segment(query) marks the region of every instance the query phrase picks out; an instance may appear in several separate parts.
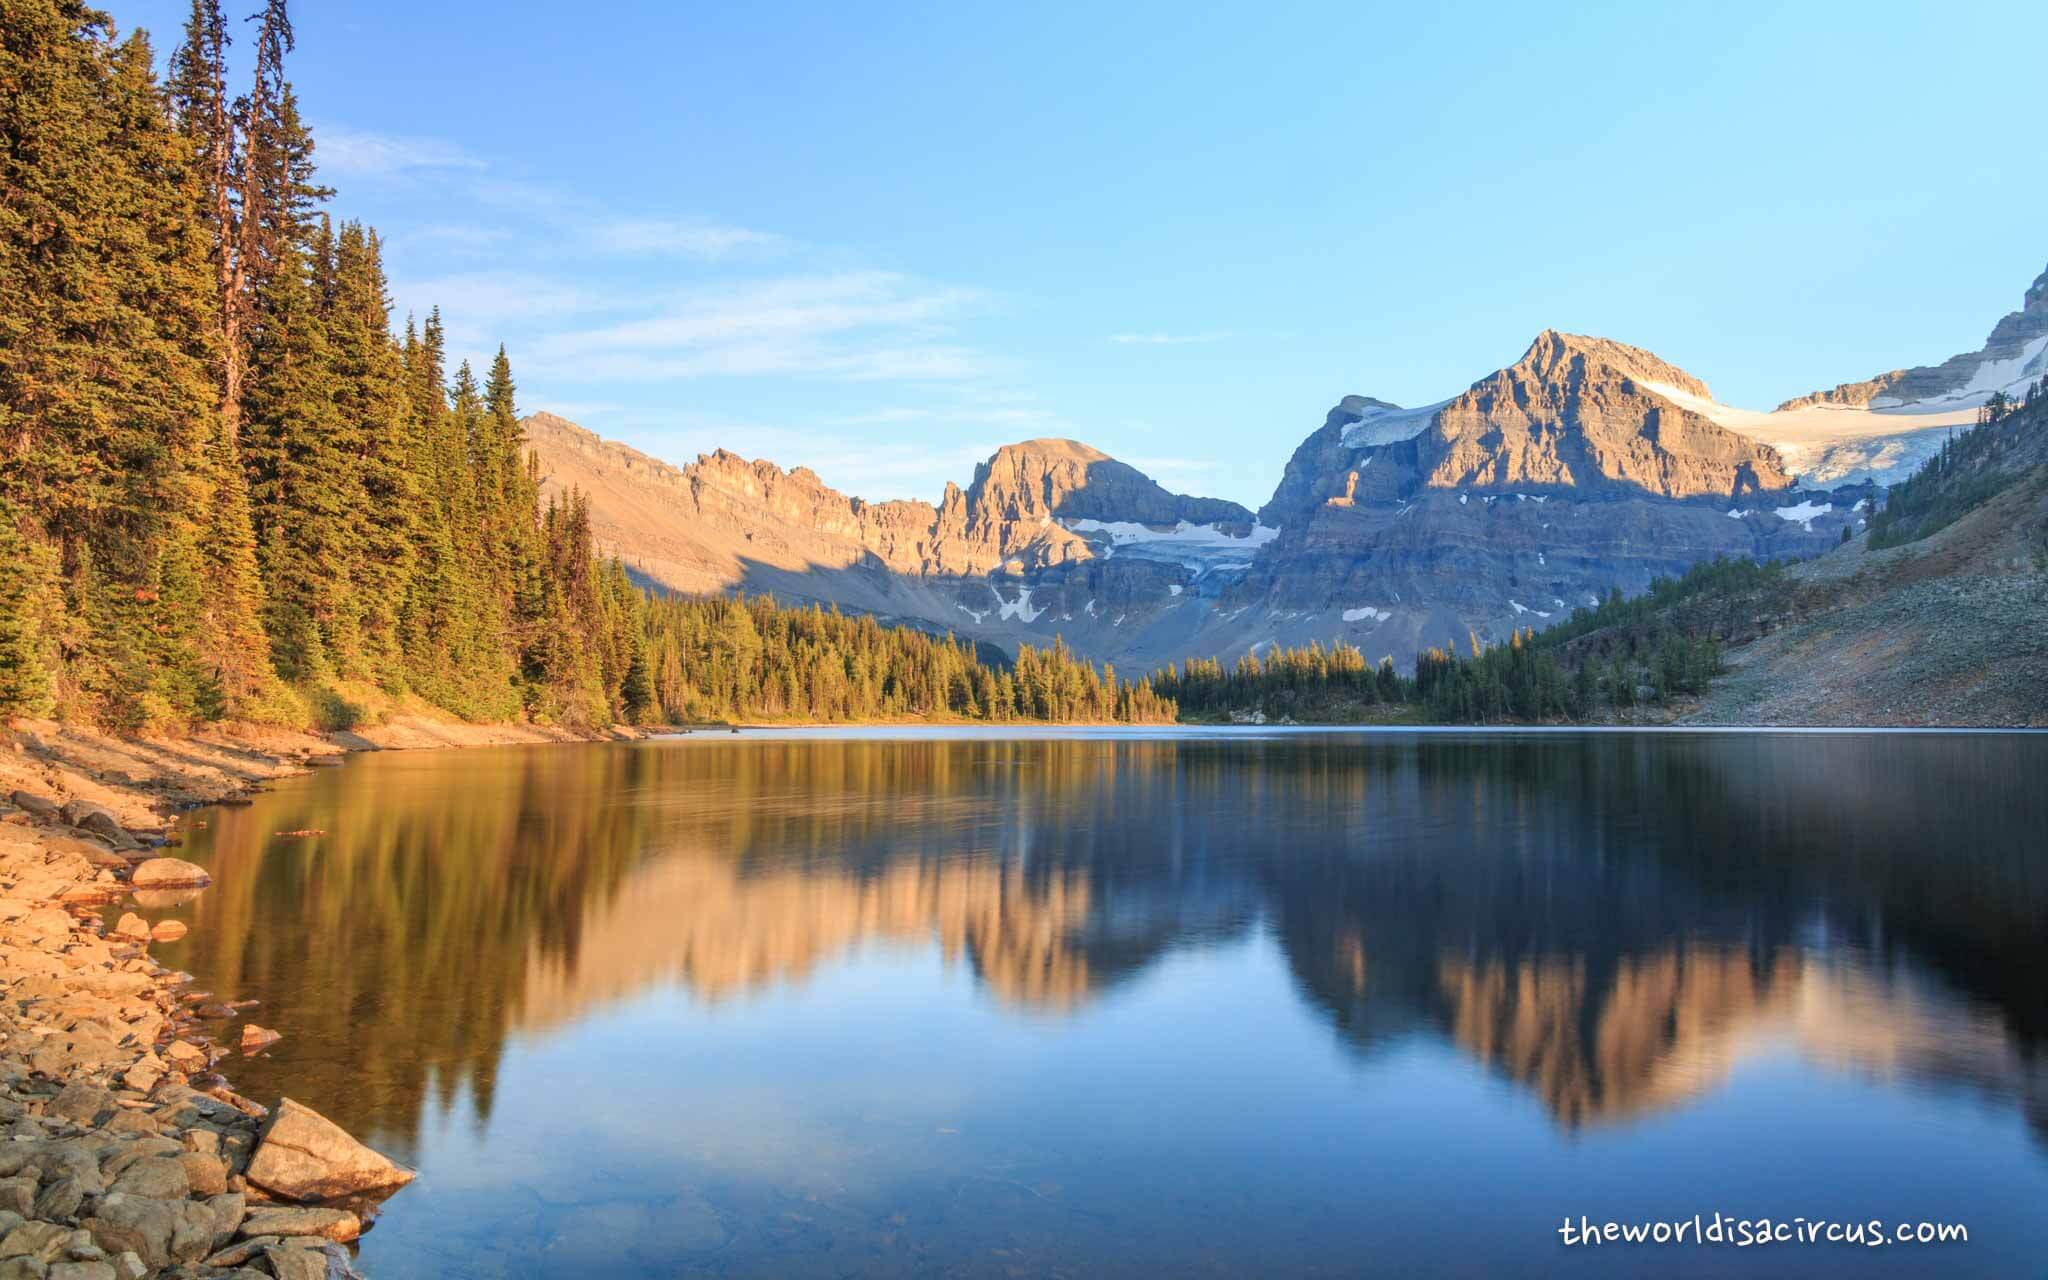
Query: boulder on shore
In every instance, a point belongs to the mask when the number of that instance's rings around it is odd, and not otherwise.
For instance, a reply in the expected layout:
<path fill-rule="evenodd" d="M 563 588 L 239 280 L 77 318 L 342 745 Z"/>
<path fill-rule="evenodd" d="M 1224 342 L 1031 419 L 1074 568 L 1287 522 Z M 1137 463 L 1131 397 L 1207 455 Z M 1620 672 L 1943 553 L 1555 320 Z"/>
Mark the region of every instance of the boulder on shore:
<path fill-rule="evenodd" d="M 147 860 L 134 869 L 131 882 L 136 889 L 169 889 L 205 887 L 211 883 L 211 877 L 205 870 L 191 863 L 175 858 L 161 857 Z"/>
<path fill-rule="evenodd" d="M 321 1201 L 358 1193 L 398 1189 L 413 1180 L 416 1175 L 359 1142 L 317 1112 L 287 1098 L 281 1100 L 250 1161 L 246 1174 L 250 1182 L 280 1196 L 297 1201 Z"/>
<path fill-rule="evenodd" d="M 130 850 L 143 848 L 142 844 L 125 829 L 109 809 L 74 798 L 62 805 L 59 814 L 63 821 L 75 828 L 89 832 L 107 841 L 115 850 Z"/>

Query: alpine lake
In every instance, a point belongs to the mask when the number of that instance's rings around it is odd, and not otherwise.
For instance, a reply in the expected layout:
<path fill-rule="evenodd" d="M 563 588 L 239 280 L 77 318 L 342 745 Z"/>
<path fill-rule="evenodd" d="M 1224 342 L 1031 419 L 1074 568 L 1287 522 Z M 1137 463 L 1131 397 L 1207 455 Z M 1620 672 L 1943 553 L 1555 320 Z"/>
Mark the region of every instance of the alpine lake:
<path fill-rule="evenodd" d="M 156 954 L 286 1038 L 225 1068 L 236 1089 L 266 1103 L 288 1094 L 421 1172 L 362 1240 L 360 1268 L 373 1279 L 567 1276 L 2038 1275 L 2043 1267 L 2048 1167 L 2048 736 L 2016 733 L 935 730 L 705 732 L 633 743 L 365 754 L 188 820 L 184 849 L 216 882 L 175 912 L 192 931 Z M 1967 1244 L 1568 1245 L 1561 1224 L 1726 1218 L 1965 1223 Z"/>

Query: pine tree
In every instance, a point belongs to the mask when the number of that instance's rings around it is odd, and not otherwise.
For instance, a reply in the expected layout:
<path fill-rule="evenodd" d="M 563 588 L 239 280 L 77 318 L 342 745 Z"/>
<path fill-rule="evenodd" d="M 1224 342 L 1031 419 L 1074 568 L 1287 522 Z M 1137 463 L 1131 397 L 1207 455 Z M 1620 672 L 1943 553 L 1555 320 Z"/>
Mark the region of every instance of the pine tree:
<path fill-rule="evenodd" d="M 0 573 L 0 716 L 44 713 L 50 709 L 51 682 L 41 632 L 46 606 L 35 594 L 50 581 L 47 565 L 37 563 L 41 548 L 21 532 L 18 515 L 4 499 L 0 499 L 0 563 L 10 567 L 8 572 Z"/>

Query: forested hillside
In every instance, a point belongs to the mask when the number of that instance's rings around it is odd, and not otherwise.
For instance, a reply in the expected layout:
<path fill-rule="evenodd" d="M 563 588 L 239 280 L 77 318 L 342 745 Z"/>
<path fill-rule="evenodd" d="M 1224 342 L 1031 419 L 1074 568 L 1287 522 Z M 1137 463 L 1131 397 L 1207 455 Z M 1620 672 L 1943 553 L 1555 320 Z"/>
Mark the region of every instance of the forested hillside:
<path fill-rule="evenodd" d="M 759 603 L 650 601 L 593 553 L 588 512 L 579 495 L 543 505 L 517 416 L 512 368 L 502 349 L 481 376 L 465 362 L 451 372 L 438 311 L 394 329 L 378 233 L 333 215 L 286 67 L 294 36 L 284 0 L 270 0 L 250 19 L 249 84 L 230 88 L 230 30 L 216 0 L 196 0 L 162 82 L 145 33 L 116 34 L 107 16 L 68 0 L 7 0 L 0 52 L 0 603 L 0 714 L 55 712 L 120 729 L 169 728 L 228 716 L 295 724 L 347 724 L 370 702 L 416 699 L 472 720 L 530 718 L 581 727 L 634 719 L 766 713 L 829 719 L 915 713 L 1063 718 L 1168 717 L 1147 690 L 1123 686 L 1061 653 L 1024 656 L 1014 674 L 991 671 L 954 643 Z"/>
<path fill-rule="evenodd" d="M 968 643 L 826 610 L 780 608 L 767 599 L 670 597 L 649 602 L 645 674 L 630 667 L 624 702 L 635 719 L 672 723 L 740 718 L 812 721 L 930 718 L 988 721 L 1157 722 L 1174 720 L 1177 707 L 1144 680 L 1129 683 L 1074 656 L 1061 641 L 1042 651 L 1024 645 L 1011 669 L 983 664 Z"/>

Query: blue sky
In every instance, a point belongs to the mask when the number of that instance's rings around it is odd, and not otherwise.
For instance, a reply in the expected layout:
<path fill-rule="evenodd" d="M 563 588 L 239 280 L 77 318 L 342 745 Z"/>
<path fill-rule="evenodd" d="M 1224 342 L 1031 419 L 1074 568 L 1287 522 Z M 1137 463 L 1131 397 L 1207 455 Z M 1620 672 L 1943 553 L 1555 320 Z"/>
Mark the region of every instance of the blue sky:
<path fill-rule="evenodd" d="M 299 0 L 291 68 L 340 212 L 383 231 L 400 308 L 441 305 L 458 348 L 475 355 L 508 344 L 524 400 L 679 463 L 716 445 L 798 466 L 863 497 L 933 497 L 1000 442 L 1053 433 L 1086 440 L 1187 491 L 1264 502 L 1291 450 L 1350 391 L 1410 404 L 1438 400 L 1511 360 L 1546 326 L 1649 346 L 1745 407 L 1973 348 L 2048 261 L 2048 134 L 2039 93 L 2048 4 L 1610 5 L 1013 5 L 550 4 Z M 164 53 L 183 24 L 183 0 L 112 1 L 118 22 L 150 28 Z"/>

